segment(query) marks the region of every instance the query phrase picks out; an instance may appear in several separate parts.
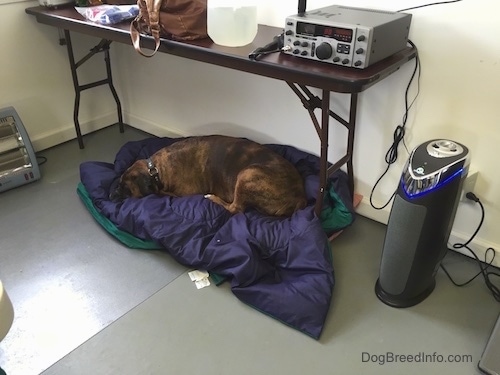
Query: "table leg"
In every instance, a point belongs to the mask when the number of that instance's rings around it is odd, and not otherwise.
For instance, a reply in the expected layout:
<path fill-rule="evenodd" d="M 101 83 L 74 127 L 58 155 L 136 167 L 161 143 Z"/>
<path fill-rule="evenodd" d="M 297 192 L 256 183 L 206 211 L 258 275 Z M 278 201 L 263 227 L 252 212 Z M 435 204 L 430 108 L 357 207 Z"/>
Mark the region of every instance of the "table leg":
<path fill-rule="evenodd" d="M 354 171 L 353 162 L 353 157 L 354 141 L 356 120 L 358 97 L 358 93 L 351 94 L 350 108 L 348 130 L 348 134 L 347 157 L 348 155 L 347 164 L 347 168 L 349 187 L 350 192 L 352 197 L 354 197 L 354 176 L 353 169 Z"/>
<path fill-rule="evenodd" d="M 327 89 L 322 91 L 322 98 L 316 96 L 305 86 L 287 82 L 289 86 L 299 98 L 304 106 L 308 111 L 314 126 L 320 139 L 320 159 L 319 182 L 319 189 L 315 209 L 317 216 L 320 217 L 325 191 L 327 188 L 328 177 L 344 165 L 347 165 L 347 171 L 349 188 L 352 198 L 354 195 L 353 150 L 358 97 L 357 93 L 350 94 L 350 101 L 349 118 L 348 122 L 330 109 L 330 93 Z M 335 163 L 331 165 L 328 161 L 328 153 L 329 123 L 330 117 L 346 127 L 348 131 L 346 154 Z M 318 120 L 313 110 L 321 108 L 321 124 Z"/>
<path fill-rule="evenodd" d="M 69 30 L 64 30 L 66 46 L 67 46 L 68 55 L 75 93 L 74 107 L 73 114 L 73 118 L 78 141 L 80 150 L 84 148 L 83 139 L 79 122 L 79 114 L 80 94 L 81 92 L 78 80 L 77 69 L 74 56 L 71 38 Z"/>
<path fill-rule="evenodd" d="M 65 40 L 67 48 L 69 61 L 75 92 L 75 96 L 73 118 L 78 142 L 80 149 L 84 149 L 83 137 L 81 131 L 79 120 L 79 111 L 81 92 L 87 89 L 107 84 L 110 89 L 117 106 L 117 111 L 119 130 L 122 134 L 124 131 L 124 125 L 121 104 L 115 88 L 113 84 L 109 50 L 109 48 L 111 41 L 103 39 L 96 46 L 91 49 L 89 53 L 77 62 L 75 60 L 71 37 L 69 30 L 64 30 Z M 104 52 L 104 57 L 106 68 L 106 78 L 102 80 L 96 81 L 88 84 L 80 85 L 78 78 L 77 69 L 93 56 L 100 52 Z"/>
<path fill-rule="evenodd" d="M 109 44 L 108 47 L 104 50 L 107 76 L 108 84 L 117 106 L 118 124 L 120 133 L 124 133 L 124 128 L 122 110 L 120 101 L 116 90 L 113 84 L 112 75 L 111 63 L 110 59 Z"/>
<path fill-rule="evenodd" d="M 330 92 L 324 89 L 322 93 L 321 110 L 321 126 L 319 135 L 320 139 L 320 160 L 319 183 L 319 188 L 318 197 L 316 201 L 315 208 L 316 215 L 320 217 L 325 191 L 327 187 L 328 171 L 328 149 L 329 127 L 329 114 Z"/>

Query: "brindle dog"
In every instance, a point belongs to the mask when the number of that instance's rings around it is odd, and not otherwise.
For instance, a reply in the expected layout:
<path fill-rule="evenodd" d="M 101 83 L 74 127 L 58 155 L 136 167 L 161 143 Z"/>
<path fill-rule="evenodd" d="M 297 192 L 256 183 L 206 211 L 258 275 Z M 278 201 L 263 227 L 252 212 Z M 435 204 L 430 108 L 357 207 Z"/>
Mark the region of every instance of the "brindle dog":
<path fill-rule="evenodd" d="M 121 200 L 128 197 L 142 197 L 150 194 L 167 195 L 177 197 L 203 193 L 206 198 L 222 206 L 233 214 L 244 211 L 250 206 L 264 214 L 274 216 L 290 216 L 297 210 L 304 208 L 307 202 L 302 177 L 294 166 L 284 158 L 262 145 L 246 139 L 216 135 L 210 136 L 190 137 L 176 142 L 160 150 L 145 160 L 138 160 L 123 173 L 117 188 L 109 197 L 113 200 Z"/>

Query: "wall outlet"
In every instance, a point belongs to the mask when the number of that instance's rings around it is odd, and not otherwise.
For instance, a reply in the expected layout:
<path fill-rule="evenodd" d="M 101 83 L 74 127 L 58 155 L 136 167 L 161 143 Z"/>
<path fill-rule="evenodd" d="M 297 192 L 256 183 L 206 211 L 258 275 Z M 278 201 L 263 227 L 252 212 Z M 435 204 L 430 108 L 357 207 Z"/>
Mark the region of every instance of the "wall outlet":
<path fill-rule="evenodd" d="M 466 201 L 473 202 L 467 198 L 466 197 L 466 193 L 470 192 L 474 192 L 475 187 L 477 182 L 479 172 L 477 171 L 469 170 L 469 171 L 468 175 L 463 183 L 461 197 L 461 201 Z"/>

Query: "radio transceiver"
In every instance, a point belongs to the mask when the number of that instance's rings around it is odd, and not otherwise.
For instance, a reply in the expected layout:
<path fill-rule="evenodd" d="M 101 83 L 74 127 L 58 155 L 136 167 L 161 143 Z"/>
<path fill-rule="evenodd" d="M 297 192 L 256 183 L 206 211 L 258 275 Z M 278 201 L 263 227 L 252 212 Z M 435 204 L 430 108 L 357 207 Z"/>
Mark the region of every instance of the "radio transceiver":
<path fill-rule="evenodd" d="M 284 53 L 300 57 L 338 65 L 363 69 L 402 50 L 407 46 L 409 30 L 411 21 L 411 14 L 380 10 L 357 8 L 345 6 L 333 5 L 287 17 L 284 33 Z"/>

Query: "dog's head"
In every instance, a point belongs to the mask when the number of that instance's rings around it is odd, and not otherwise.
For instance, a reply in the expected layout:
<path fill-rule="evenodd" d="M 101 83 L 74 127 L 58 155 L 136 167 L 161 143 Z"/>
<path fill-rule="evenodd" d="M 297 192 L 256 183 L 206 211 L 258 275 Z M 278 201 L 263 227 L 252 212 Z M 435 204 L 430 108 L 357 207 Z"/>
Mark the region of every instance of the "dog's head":
<path fill-rule="evenodd" d="M 110 195 L 110 199 L 113 201 L 117 201 L 132 197 L 138 198 L 153 194 L 158 194 L 162 188 L 162 184 L 158 174 L 158 170 L 151 161 L 150 159 L 146 160 L 138 160 L 123 173 L 117 187 Z"/>

